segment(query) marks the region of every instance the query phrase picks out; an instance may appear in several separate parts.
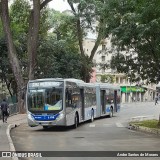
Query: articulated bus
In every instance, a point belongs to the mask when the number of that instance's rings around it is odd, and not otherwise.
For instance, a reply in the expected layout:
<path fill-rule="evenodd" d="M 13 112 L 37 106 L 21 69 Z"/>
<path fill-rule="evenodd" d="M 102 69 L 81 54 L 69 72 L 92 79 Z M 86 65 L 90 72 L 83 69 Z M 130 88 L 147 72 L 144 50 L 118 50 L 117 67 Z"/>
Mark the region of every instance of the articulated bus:
<path fill-rule="evenodd" d="M 83 80 L 74 79 L 48 78 L 50 79 L 42 79 L 32 80 L 28 82 L 26 96 L 26 103 L 28 119 L 28 124 L 32 127 L 40 125 L 44 128 L 47 128 L 51 126 L 74 126 L 74 128 L 77 128 L 78 124 L 85 121 L 89 120 L 93 123 L 94 119 L 103 116 L 107 116 L 107 115 L 111 117 L 115 114 L 120 111 L 120 100 L 121 92 L 120 87 L 111 84 L 101 83 L 85 83 Z"/>

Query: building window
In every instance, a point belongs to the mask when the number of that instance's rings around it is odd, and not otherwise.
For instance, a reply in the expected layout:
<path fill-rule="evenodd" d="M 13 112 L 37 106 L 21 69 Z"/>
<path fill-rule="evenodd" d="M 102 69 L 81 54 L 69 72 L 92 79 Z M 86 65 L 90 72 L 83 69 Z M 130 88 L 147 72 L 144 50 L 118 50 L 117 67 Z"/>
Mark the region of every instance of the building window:
<path fill-rule="evenodd" d="M 102 62 L 106 61 L 105 60 L 105 56 L 100 57 L 102 58 Z"/>
<path fill-rule="evenodd" d="M 120 78 L 120 82 L 122 85 L 123 81 L 123 78 Z"/>
<path fill-rule="evenodd" d="M 106 46 L 107 45 L 102 44 L 102 50 L 105 50 Z"/>
<path fill-rule="evenodd" d="M 117 76 L 116 79 L 116 83 L 119 83 L 119 80 Z"/>
<path fill-rule="evenodd" d="M 129 59 L 129 56 L 126 56 L 126 61 L 130 60 Z"/>

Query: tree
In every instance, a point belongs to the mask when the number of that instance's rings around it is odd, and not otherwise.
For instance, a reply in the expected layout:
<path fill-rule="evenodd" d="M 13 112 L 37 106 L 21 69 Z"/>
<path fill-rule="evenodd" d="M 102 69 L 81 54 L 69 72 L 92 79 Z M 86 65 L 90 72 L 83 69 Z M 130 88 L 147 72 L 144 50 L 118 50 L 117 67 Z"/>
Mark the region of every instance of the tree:
<path fill-rule="evenodd" d="M 18 107 L 20 108 L 20 112 L 23 112 L 24 108 L 22 107 L 24 107 L 23 102 L 24 104 L 23 98 L 23 94 L 24 94 L 23 90 L 25 86 L 24 80 L 22 74 L 22 72 L 17 54 L 16 48 L 14 44 L 13 37 L 10 25 L 10 20 L 8 8 L 8 0 L 1 0 L 0 5 L 0 13 L 3 27 L 7 43 L 8 52 L 7 52 L 13 73 L 17 84 L 18 102 Z M 36 54 L 37 50 L 38 38 L 40 19 L 40 10 L 44 7 L 45 7 L 47 3 L 51 1 L 51 0 L 43 0 L 41 4 L 39 0 L 34 0 L 33 3 L 33 8 L 30 12 L 29 25 L 28 39 L 28 43 L 27 47 L 29 60 L 29 79 L 33 79 L 34 77 L 34 70 L 36 63 Z"/>
<path fill-rule="evenodd" d="M 106 75 L 101 75 L 101 82 L 106 83 L 114 83 L 115 79 L 115 77 L 114 76 L 109 74 L 104 74 Z"/>
<path fill-rule="evenodd" d="M 10 65 L 8 61 L 7 52 L 7 46 L 6 42 L 4 38 L 0 38 L 0 72 L 1 70 L 0 75 L 1 79 L 0 81 L 4 83 L 5 83 L 11 97 L 16 93 L 15 90 L 16 92 L 15 87 L 17 85 L 15 85 L 15 81 L 12 73 Z M 13 83 L 14 85 L 12 85 Z"/>
<path fill-rule="evenodd" d="M 160 45 L 159 47 L 160 39 L 159 35 L 160 33 L 160 27 L 159 29 L 160 23 L 160 1 L 156 0 L 149 1 L 149 0 L 136 1 L 132 0 L 113 0 L 110 4 L 110 20 L 109 25 L 111 30 L 112 36 L 112 41 L 115 46 L 116 44 L 117 53 L 114 57 L 114 64 L 119 72 L 124 72 L 129 74 L 132 69 L 134 73 L 142 79 L 147 80 L 147 84 L 153 82 L 155 83 L 159 81 L 160 73 Z M 123 55 L 124 55 L 123 61 L 122 59 Z M 120 67 L 118 66 L 123 63 Z"/>
<path fill-rule="evenodd" d="M 72 12 L 76 19 L 76 27 L 78 40 L 80 52 L 83 57 L 83 64 L 82 68 L 83 78 L 84 81 L 88 82 L 90 78 L 90 74 L 88 77 L 88 72 L 92 72 L 91 67 L 89 70 L 88 63 L 89 65 L 89 66 L 93 66 L 92 61 L 94 56 L 96 52 L 98 47 L 103 39 L 107 36 L 106 24 L 106 15 L 104 15 L 104 11 L 106 10 L 107 3 L 105 3 L 105 0 L 68 0 L 68 2 L 71 8 Z M 97 32 L 97 38 L 94 46 L 89 57 L 85 55 L 83 47 L 83 39 L 85 34 L 86 36 L 86 32 L 91 31 Z M 74 6 L 74 4 L 77 4 L 77 7 Z M 95 24 L 98 24 L 95 29 Z"/>
<path fill-rule="evenodd" d="M 65 13 L 61 13 L 58 11 L 50 10 L 49 15 L 50 26 L 52 26 L 51 30 L 50 35 L 51 36 L 55 37 L 55 41 L 60 41 L 62 40 L 68 43 L 68 48 L 70 48 L 72 50 L 76 50 L 76 52 L 80 52 L 78 50 L 78 40 L 76 34 L 75 21 L 75 17 L 73 15 L 69 15 Z"/>
<path fill-rule="evenodd" d="M 77 53 L 81 55 L 78 56 L 82 58 L 78 59 L 80 58 L 76 59 L 81 61 L 76 63 L 79 64 L 80 62 L 81 66 L 79 67 L 82 70 L 77 72 L 80 73 L 80 79 L 86 80 L 87 79 L 85 78 L 90 79 L 90 73 L 92 72 L 92 68 L 93 64 L 92 63 L 89 59 L 90 58 L 82 54 L 80 54 L 80 50 L 78 48 L 79 43 L 77 33 L 77 29 L 76 25 L 77 23 L 77 19 L 74 15 L 70 14 L 62 13 L 55 11 L 52 10 L 51 13 L 51 22 L 53 29 L 52 28 L 53 32 L 52 34 L 57 38 L 57 43 L 62 44 L 62 46 L 65 44 L 64 49 L 65 48 L 66 48 L 65 46 L 69 46 L 67 48 L 68 48 L 65 53 L 66 53 L 70 50 L 71 53 L 75 53 L 77 57 Z M 74 78 L 78 77 L 77 76 L 76 73 Z M 76 69 L 76 66 L 75 67 Z"/>
<path fill-rule="evenodd" d="M 63 78 L 76 78 L 80 79 L 81 77 L 80 73 L 81 67 L 81 56 L 78 52 L 78 49 L 74 48 L 74 49 L 69 47 L 67 42 L 63 40 L 56 41 L 52 36 L 48 37 L 46 38 L 48 39 L 41 41 L 41 42 L 38 55 L 38 63 L 35 76 L 37 77 L 35 78 L 45 78 L 52 77 L 52 78 L 56 77 Z M 44 64 L 47 63 L 47 65 Z"/>

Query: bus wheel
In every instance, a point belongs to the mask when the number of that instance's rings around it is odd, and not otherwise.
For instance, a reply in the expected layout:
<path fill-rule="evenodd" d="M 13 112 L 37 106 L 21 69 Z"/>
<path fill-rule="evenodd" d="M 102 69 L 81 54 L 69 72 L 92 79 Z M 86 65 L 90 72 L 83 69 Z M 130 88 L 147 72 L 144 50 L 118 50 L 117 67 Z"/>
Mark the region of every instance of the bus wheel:
<path fill-rule="evenodd" d="M 77 128 L 78 126 L 78 117 L 76 113 L 75 115 L 75 119 L 74 128 Z"/>
<path fill-rule="evenodd" d="M 112 118 L 113 116 L 113 108 L 111 106 L 110 110 L 110 114 L 109 117 Z"/>
<path fill-rule="evenodd" d="M 94 120 L 94 110 L 92 108 L 91 113 L 91 122 L 95 121 Z"/>

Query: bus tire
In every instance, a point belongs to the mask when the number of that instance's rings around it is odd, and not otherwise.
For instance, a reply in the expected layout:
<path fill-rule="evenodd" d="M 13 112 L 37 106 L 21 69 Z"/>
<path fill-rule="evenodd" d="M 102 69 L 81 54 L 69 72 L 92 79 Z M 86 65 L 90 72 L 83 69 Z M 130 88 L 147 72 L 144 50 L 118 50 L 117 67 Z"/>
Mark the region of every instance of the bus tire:
<path fill-rule="evenodd" d="M 76 129 L 78 126 L 78 116 L 76 112 L 74 120 L 74 128 Z"/>
<path fill-rule="evenodd" d="M 113 116 L 113 107 L 110 107 L 110 112 L 109 117 L 112 118 Z"/>
<path fill-rule="evenodd" d="M 92 108 L 91 113 L 91 122 L 95 121 L 94 120 L 94 110 Z"/>

